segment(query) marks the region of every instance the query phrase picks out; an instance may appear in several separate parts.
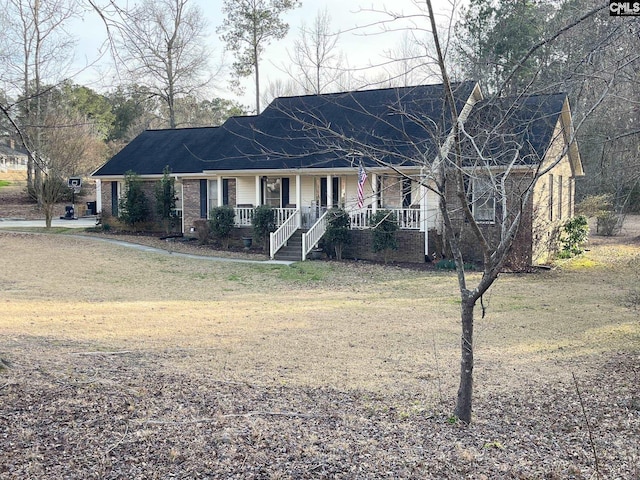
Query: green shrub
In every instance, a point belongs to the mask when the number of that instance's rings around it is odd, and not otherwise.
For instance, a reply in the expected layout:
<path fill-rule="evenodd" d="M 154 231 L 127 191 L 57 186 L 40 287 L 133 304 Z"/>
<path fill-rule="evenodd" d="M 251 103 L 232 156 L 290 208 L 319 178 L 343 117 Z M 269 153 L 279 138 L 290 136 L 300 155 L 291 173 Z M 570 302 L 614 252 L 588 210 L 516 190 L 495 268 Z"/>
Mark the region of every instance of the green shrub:
<path fill-rule="evenodd" d="M 616 213 L 611 211 L 612 212 L 604 212 L 596 217 L 597 222 L 596 229 L 597 233 L 604 236 L 614 236 L 618 234 L 622 226 L 622 216 Z"/>
<path fill-rule="evenodd" d="M 253 213 L 252 224 L 255 237 L 259 242 L 262 242 L 264 251 L 268 252 L 269 249 L 268 244 L 270 237 L 270 233 L 276 231 L 276 222 L 275 211 L 270 205 L 262 205 L 255 208 Z"/>
<path fill-rule="evenodd" d="M 168 166 L 165 166 L 162 178 L 155 186 L 156 212 L 160 221 L 163 225 L 165 233 L 169 234 L 176 225 L 178 219 L 175 215 L 175 211 L 177 198 L 175 186 L 175 179 L 170 176 L 170 170 Z"/>
<path fill-rule="evenodd" d="M 329 211 L 327 227 L 324 238 L 329 250 L 334 250 L 337 260 L 342 260 L 343 247 L 351 243 L 350 220 L 349 215 L 342 209 L 333 209 Z"/>
<path fill-rule="evenodd" d="M 398 224 L 391 211 L 383 210 L 379 210 L 372 217 L 370 221 L 370 225 L 372 229 L 373 237 L 372 247 L 374 252 L 378 252 L 382 251 L 384 256 L 384 262 L 387 263 L 389 250 L 397 250 L 398 246 L 397 244 L 396 233 L 399 228 Z"/>
<path fill-rule="evenodd" d="M 235 210 L 229 206 L 214 207 L 210 212 L 209 227 L 211 232 L 218 240 L 222 242 L 224 249 L 228 248 L 230 235 L 235 223 Z"/>
<path fill-rule="evenodd" d="M 150 212 L 147 199 L 142 187 L 142 182 L 139 176 L 132 171 L 127 171 L 125 175 L 125 181 L 124 194 L 119 203 L 119 219 L 128 225 L 135 228 L 139 224 L 147 221 L 149 217 Z"/>
<path fill-rule="evenodd" d="M 583 253 L 584 249 L 583 248 L 587 240 L 589 231 L 587 219 L 583 214 L 566 221 L 561 230 L 560 239 L 561 249 L 559 253 L 559 258 L 568 258 Z"/>
<path fill-rule="evenodd" d="M 613 236 L 618 233 L 622 225 L 622 215 L 616 212 L 612 194 L 601 194 L 599 195 L 592 195 L 587 197 L 576 206 L 576 212 L 587 217 L 595 217 L 597 221 L 596 226 L 596 232 L 601 235 L 606 236 Z"/>
<path fill-rule="evenodd" d="M 602 194 L 598 195 L 591 195 L 584 198 L 581 202 L 576 205 L 576 214 L 583 215 L 589 218 L 594 217 L 598 217 L 606 212 L 610 212 L 614 210 L 612 196 L 608 194 Z"/>

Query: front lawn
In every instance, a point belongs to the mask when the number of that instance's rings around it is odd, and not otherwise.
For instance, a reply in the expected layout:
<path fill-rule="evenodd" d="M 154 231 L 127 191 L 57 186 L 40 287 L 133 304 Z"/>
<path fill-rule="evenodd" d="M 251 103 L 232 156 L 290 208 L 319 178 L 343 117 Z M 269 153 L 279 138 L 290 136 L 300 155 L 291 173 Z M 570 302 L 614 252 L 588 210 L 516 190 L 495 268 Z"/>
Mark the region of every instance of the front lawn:
<path fill-rule="evenodd" d="M 633 261 L 640 257 L 640 243 L 592 245 L 586 256 L 552 271 L 526 275 L 504 275 L 484 299 L 488 316 L 477 319 L 475 413 L 472 426 L 459 425 L 451 416 L 459 366 L 459 309 L 454 273 L 358 263 L 304 262 L 293 267 L 216 262 L 143 252 L 74 236 L 0 232 L 4 266 L 0 271 L 0 357 L 12 366 L 0 372 L 0 443 L 3 453 L 0 478 L 360 478 L 569 478 L 595 478 L 594 447 L 602 478 L 637 478 L 640 453 L 640 401 L 637 386 L 640 370 L 640 321 L 627 300 L 638 276 Z"/>

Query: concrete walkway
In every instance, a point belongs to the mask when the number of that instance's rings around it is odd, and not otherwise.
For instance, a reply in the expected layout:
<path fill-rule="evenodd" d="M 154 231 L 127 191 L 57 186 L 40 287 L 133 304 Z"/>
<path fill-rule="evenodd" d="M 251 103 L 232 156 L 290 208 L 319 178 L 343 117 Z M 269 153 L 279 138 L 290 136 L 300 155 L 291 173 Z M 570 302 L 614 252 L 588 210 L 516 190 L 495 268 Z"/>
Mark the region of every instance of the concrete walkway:
<path fill-rule="evenodd" d="M 96 217 L 82 217 L 75 220 L 62 220 L 58 218 L 52 220 L 52 227 L 81 228 L 90 228 L 96 226 Z M 0 228 L 24 228 L 45 227 L 46 225 L 45 220 L 29 220 L 6 218 L 0 218 Z"/>
<path fill-rule="evenodd" d="M 296 262 L 289 261 L 269 260 L 253 260 L 233 258 L 208 256 L 176 252 L 167 250 L 109 238 L 103 238 L 87 235 L 65 235 L 75 238 L 79 238 L 94 241 L 104 242 L 144 252 L 184 258 L 222 262 L 227 262 L 255 264 L 283 265 L 288 266 Z M 4 219 L 0 218 L 0 229 L 22 228 L 45 227 L 45 220 L 32 220 Z M 52 220 L 52 227 L 83 228 L 95 227 L 95 218 L 91 217 L 86 217 L 75 220 Z"/>
<path fill-rule="evenodd" d="M 296 262 L 289 261 L 269 260 L 253 260 L 233 258 L 208 256 L 176 252 L 138 244 L 112 239 L 81 235 L 69 235 L 75 238 L 91 239 L 97 241 L 105 242 L 125 247 L 140 251 L 159 254 L 168 255 L 185 258 L 223 262 L 247 263 L 252 264 L 260 264 L 283 265 L 288 266 Z"/>

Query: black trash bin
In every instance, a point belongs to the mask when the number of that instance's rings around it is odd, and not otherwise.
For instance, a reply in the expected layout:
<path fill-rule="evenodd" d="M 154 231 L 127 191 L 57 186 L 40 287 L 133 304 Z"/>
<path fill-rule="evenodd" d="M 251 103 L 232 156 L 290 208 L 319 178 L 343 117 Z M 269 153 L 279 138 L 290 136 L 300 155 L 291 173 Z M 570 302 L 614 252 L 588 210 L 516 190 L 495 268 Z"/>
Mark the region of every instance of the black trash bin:
<path fill-rule="evenodd" d="M 93 202 L 86 202 L 87 208 L 87 215 L 96 215 L 97 203 L 96 201 L 91 201 Z"/>
<path fill-rule="evenodd" d="M 65 207 L 65 215 L 60 217 L 60 219 L 65 220 L 74 220 L 75 218 L 75 211 L 73 207 L 74 206 L 69 205 Z"/>

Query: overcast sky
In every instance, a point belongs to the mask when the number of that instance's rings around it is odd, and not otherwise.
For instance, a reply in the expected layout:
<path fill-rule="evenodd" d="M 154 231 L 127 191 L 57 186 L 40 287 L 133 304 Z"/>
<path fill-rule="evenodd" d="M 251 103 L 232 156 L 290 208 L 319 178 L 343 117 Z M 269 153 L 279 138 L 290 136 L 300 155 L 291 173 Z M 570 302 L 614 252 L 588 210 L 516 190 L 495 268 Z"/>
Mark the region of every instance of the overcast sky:
<path fill-rule="evenodd" d="M 301 7 L 288 13 L 284 17 L 291 27 L 286 39 L 271 44 L 266 50 L 261 63 L 262 80 L 260 89 L 265 90 L 269 82 L 279 78 L 286 79 L 286 75 L 280 69 L 288 62 L 287 49 L 292 50 L 293 44 L 303 22 L 311 25 L 319 10 L 327 7 L 331 17 L 333 28 L 344 33 L 340 36 L 338 48 L 343 51 L 351 67 L 362 68 L 372 64 L 379 64 L 385 51 L 395 48 L 399 44 L 402 34 L 398 32 L 381 33 L 381 27 L 372 24 L 387 17 L 370 11 L 387 9 L 396 13 L 416 13 L 416 3 L 424 8 L 424 0 L 314 0 L 303 0 Z M 88 64 L 99 57 L 99 49 L 105 37 L 104 28 L 94 12 L 88 12 L 83 21 L 78 21 L 74 26 L 74 32 L 78 38 L 78 47 L 76 55 L 76 65 Z M 209 38 L 210 47 L 215 53 L 214 63 L 224 52 L 224 43 L 220 40 L 216 30 L 223 20 L 222 7 L 222 0 L 194 0 L 203 10 L 208 21 L 211 34 Z M 102 61 L 98 61 L 95 67 L 89 68 L 75 78 L 76 83 L 90 84 L 94 89 L 101 91 L 115 82 L 109 77 L 108 59 L 105 55 Z M 246 92 L 244 96 L 239 97 L 228 91 L 229 75 L 218 81 L 212 96 L 234 97 L 246 105 L 253 105 L 254 91 L 252 85 L 253 78 L 243 80 Z M 448 12 L 451 8 L 449 0 L 434 0 L 434 8 L 442 12 Z M 229 65 L 234 60 L 228 52 L 225 57 Z M 368 29 L 354 29 L 368 25 Z M 443 15 L 441 23 L 446 20 Z"/>

